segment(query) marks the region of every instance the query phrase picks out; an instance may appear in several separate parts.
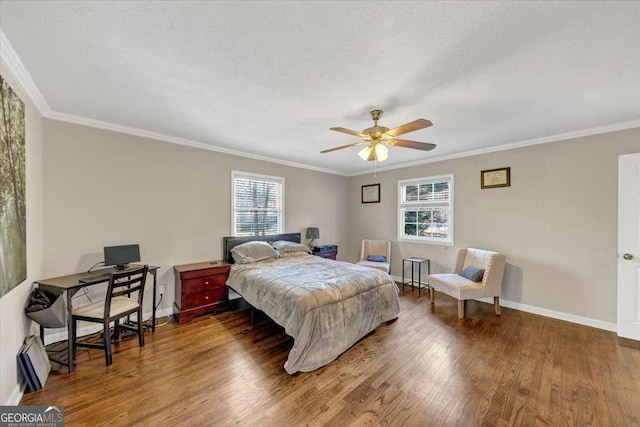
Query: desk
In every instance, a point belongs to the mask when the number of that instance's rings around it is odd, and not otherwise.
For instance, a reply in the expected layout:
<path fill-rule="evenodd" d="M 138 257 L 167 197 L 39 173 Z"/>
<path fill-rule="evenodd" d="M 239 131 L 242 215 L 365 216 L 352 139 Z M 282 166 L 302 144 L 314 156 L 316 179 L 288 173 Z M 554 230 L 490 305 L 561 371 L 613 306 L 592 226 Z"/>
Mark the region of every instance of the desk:
<path fill-rule="evenodd" d="M 71 329 L 72 298 L 81 288 L 107 282 L 110 279 L 103 279 L 90 282 L 81 282 L 80 279 L 90 274 L 111 273 L 116 272 L 114 267 L 96 270 L 90 273 L 84 272 L 53 278 L 34 281 L 40 288 L 57 290 L 66 292 L 67 314 L 68 352 L 68 359 L 67 363 L 57 360 L 53 360 L 57 363 L 67 366 L 70 374 L 73 370 L 73 343 L 71 338 L 72 334 Z M 157 270 L 160 268 L 156 266 L 149 266 L 148 271 L 153 277 L 153 301 L 151 331 L 155 333 L 156 313 L 157 277 Z M 143 266 L 138 264 L 130 264 L 130 268 L 135 268 Z M 44 328 L 41 327 L 41 336 Z"/>

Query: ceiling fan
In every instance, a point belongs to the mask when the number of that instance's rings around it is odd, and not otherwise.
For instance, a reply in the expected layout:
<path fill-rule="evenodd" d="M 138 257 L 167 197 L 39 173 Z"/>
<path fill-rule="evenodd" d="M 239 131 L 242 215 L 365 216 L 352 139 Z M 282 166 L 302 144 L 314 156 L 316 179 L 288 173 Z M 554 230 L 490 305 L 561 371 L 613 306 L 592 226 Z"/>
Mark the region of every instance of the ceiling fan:
<path fill-rule="evenodd" d="M 392 129 L 382 126 L 378 126 L 378 121 L 383 112 L 382 110 L 372 110 L 370 113 L 371 118 L 374 122 L 374 126 L 359 132 L 341 127 L 332 127 L 330 130 L 341 132 L 360 137 L 362 141 L 321 151 L 321 153 L 326 153 L 350 147 L 365 145 L 367 146 L 357 154 L 364 160 L 371 161 L 385 161 L 388 157 L 388 150 L 386 145 L 417 149 L 427 151 L 434 149 L 437 145 L 433 144 L 401 139 L 397 139 L 396 136 L 432 126 L 431 121 L 424 119 L 418 119 Z"/>

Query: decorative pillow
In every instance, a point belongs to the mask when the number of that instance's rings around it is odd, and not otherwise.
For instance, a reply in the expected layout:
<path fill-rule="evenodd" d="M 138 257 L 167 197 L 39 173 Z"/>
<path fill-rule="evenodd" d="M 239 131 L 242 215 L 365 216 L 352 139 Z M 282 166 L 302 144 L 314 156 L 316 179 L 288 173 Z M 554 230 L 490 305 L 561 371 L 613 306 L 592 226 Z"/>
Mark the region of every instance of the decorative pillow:
<path fill-rule="evenodd" d="M 271 242 L 271 246 L 281 254 L 289 252 L 304 252 L 309 253 L 310 251 L 309 247 L 298 243 L 288 241 L 280 240 L 282 241 Z"/>
<path fill-rule="evenodd" d="M 378 262 L 386 262 L 386 256 L 378 255 L 368 255 L 366 259 L 367 261 Z"/>
<path fill-rule="evenodd" d="M 483 278 L 485 270 L 472 266 L 468 266 L 462 270 L 459 275 L 473 282 L 481 282 Z"/>
<path fill-rule="evenodd" d="M 234 247 L 231 251 L 235 262 L 239 264 L 243 264 L 261 261 L 267 259 L 274 258 L 278 258 L 279 255 L 277 251 L 266 242 L 260 241 L 251 241 Z"/>

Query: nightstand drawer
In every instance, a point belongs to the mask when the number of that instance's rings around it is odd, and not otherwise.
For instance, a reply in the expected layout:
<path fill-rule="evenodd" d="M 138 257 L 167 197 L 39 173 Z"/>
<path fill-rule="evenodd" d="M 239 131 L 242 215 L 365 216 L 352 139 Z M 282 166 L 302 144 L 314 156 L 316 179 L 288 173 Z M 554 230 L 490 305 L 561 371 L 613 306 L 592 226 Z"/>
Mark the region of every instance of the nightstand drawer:
<path fill-rule="evenodd" d="M 188 294 L 197 293 L 203 291 L 219 287 L 224 287 L 227 279 L 227 274 L 219 274 L 221 275 L 209 276 L 192 279 L 185 280 L 184 282 L 183 293 Z"/>
<path fill-rule="evenodd" d="M 329 252 L 318 253 L 314 254 L 314 255 L 329 259 L 331 259 L 335 260 L 337 255 L 337 251 L 331 251 Z"/>
<path fill-rule="evenodd" d="M 189 271 L 180 271 L 179 274 L 181 280 L 185 280 L 221 274 L 228 274 L 230 270 L 230 264 L 219 264 L 203 263 L 198 265 L 204 264 L 205 268 Z"/>
<path fill-rule="evenodd" d="M 185 296 L 184 298 L 185 306 L 181 309 L 186 309 L 209 305 L 217 303 L 223 299 L 226 288 L 224 287 L 219 287 L 211 290 L 189 295 Z"/>

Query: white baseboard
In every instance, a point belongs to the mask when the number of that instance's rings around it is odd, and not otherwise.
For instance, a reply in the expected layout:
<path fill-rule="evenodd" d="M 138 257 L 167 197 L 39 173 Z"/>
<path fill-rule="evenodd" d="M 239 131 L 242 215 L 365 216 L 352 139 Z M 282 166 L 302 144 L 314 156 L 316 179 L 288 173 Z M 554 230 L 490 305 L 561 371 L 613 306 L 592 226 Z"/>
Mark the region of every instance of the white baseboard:
<path fill-rule="evenodd" d="M 13 390 L 7 402 L 3 403 L 3 406 L 16 406 L 19 404 L 22 397 L 24 393 L 26 386 L 27 385 L 23 382 L 21 383 L 16 385 Z"/>
<path fill-rule="evenodd" d="M 58 332 L 50 334 L 47 334 L 47 330 L 45 328 L 45 340 L 44 344 L 48 345 L 52 343 L 60 341 L 67 340 L 67 329 L 58 329 Z M 103 329 L 100 324 L 90 324 L 90 325 L 79 328 L 77 332 L 78 336 L 83 336 L 95 333 Z M 164 308 L 156 311 L 156 319 L 162 317 L 174 314 L 172 308 Z M 152 313 L 145 313 L 143 318 L 151 318 Z"/>
<path fill-rule="evenodd" d="M 534 314 L 583 325 L 613 332 L 617 332 L 617 324 L 613 323 L 567 313 L 551 310 L 507 300 L 500 298 L 500 306 L 509 308 Z M 487 303 L 493 304 L 493 297 L 483 298 L 476 300 Z"/>
<path fill-rule="evenodd" d="M 500 298 L 500 306 L 534 314 L 583 325 L 613 332 L 617 332 L 617 324 L 581 316 L 548 309 L 521 303 Z M 493 297 L 481 298 L 476 300 L 490 304 L 493 304 Z M 391 276 L 396 282 L 401 283 L 401 277 Z"/>

